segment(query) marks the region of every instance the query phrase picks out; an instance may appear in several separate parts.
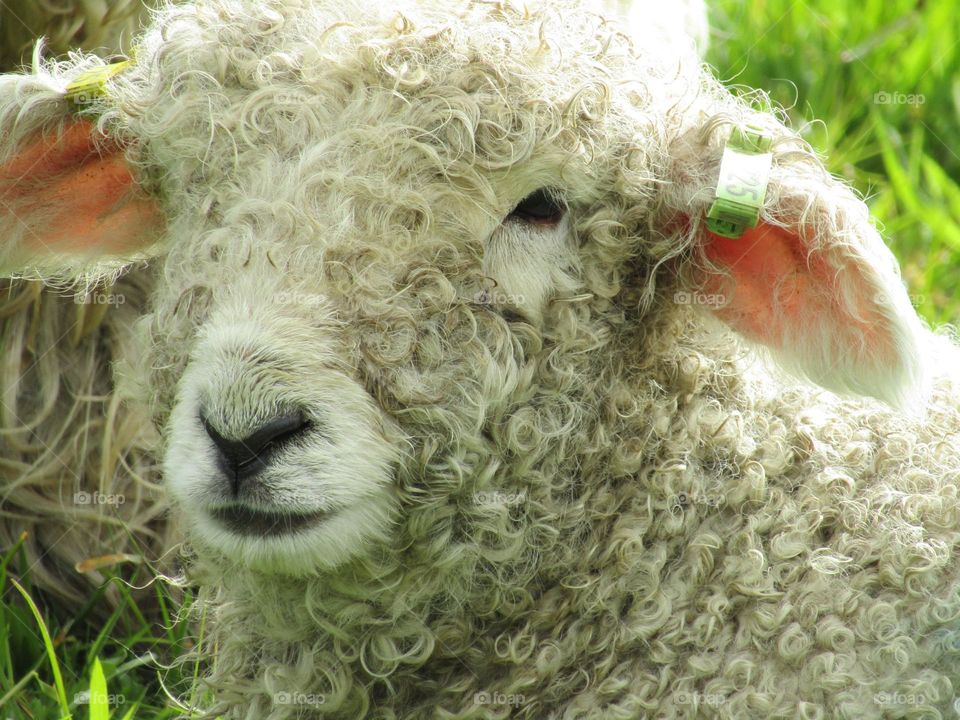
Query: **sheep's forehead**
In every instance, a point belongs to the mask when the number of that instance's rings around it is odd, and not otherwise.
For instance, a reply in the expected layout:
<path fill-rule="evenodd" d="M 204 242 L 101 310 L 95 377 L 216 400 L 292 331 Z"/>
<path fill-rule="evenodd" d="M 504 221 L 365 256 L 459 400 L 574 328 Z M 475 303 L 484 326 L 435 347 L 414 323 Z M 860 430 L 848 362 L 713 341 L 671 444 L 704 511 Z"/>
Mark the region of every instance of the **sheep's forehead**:
<path fill-rule="evenodd" d="M 591 125 L 598 125 L 596 110 L 608 104 L 613 70 L 628 54 L 627 43 L 595 17 L 583 14 L 577 23 L 559 12 L 536 18 L 492 3 L 469 3 L 456 11 L 431 4 L 405 4 L 397 11 L 368 13 L 351 2 L 338 3 L 336 12 L 325 3 L 234 3 L 206 2 L 169 19 L 158 50 L 159 87 L 174 89 L 157 92 L 154 126 L 146 130 L 169 143 L 164 164 L 190 186 L 241 187 L 244 196 L 276 195 L 298 183 L 278 183 L 276 178 L 297 175 L 324 186 L 328 196 L 340 191 L 359 196 L 400 199 L 404 188 L 416 188 L 428 199 L 431 191 L 491 209 L 503 202 L 501 176 L 520 171 L 507 188 L 539 184 L 536 178 L 523 178 L 523 161 L 535 156 L 539 163 L 527 170 L 533 176 L 590 154 Z"/>

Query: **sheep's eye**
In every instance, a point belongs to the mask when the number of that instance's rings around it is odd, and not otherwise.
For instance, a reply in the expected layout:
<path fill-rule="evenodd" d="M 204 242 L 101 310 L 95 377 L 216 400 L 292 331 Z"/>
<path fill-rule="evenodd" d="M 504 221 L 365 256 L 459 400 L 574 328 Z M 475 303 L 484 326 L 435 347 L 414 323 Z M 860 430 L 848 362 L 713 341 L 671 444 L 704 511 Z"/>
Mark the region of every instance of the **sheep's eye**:
<path fill-rule="evenodd" d="M 524 222 L 540 224 L 554 224 L 560 221 L 565 211 L 565 207 L 555 199 L 552 193 L 545 189 L 540 189 L 523 199 L 513 210 L 509 215 L 507 219 L 519 220 Z"/>

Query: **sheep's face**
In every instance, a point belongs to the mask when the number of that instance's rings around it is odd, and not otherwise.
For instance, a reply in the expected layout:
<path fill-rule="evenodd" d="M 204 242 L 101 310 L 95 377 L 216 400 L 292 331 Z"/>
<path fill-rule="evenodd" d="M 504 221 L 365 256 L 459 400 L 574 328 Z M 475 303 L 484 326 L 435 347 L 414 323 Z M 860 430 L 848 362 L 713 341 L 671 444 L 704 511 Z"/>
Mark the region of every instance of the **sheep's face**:
<path fill-rule="evenodd" d="M 294 573 L 330 568 L 377 542 L 411 542 L 410 514 L 430 512 L 450 525 L 465 522 L 478 493 L 497 488 L 496 468 L 508 454 L 550 455 L 548 435 L 529 421 L 543 411 L 551 424 L 587 416 L 578 403 L 593 389 L 571 381 L 588 370 L 607 341 L 611 294 L 619 262 L 632 251 L 624 244 L 597 249 L 577 223 L 618 228 L 609 200 L 618 150 L 639 147 L 634 139 L 611 134 L 603 115 L 611 109 L 604 78 L 539 43 L 539 22 L 485 8 L 464 19 L 420 20 L 428 29 L 403 26 L 400 18 L 328 31 L 328 48 L 301 39 L 322 36 L 332 18 L 259 18 L 279 25 L 265 44 L 226 52 L 204 33 L 256 42 L 223 14 L 169 29 L 159 72 L 179 73 L 188 64 L 179 101 L 194 107 L 144 112 L 143 125 L 165 126 L 156 152 L 169 154 L 171 197 L 190 198 L 173 230 L 180 233 L 165 261 L 164 285 L 151 325 L 156 390 L 167 440 L 164 468 L 170 489 L 202 545 L 259 570 Z M 613 36 L 607 49 L 615 59 L 625 39 Z M 183 139 L 170 127 L 202 120 L 204 128 L 184 127 Z M 631 201 L 634 211 L 645 200 L 640 182 Z M 605 162 L 593 153 L 602 138 Z M 571 356 L 551 365 L 561 348 Z M 599 45 L 604 33 L 581 40 Z M 483 477 L 456 478 L 463 469 Z"/>
<path fill-rule="evenodd" d="M 557 295 L 558 275 L 574 290 L 577 255 L 569 211 L 537 191 L 504 214 L 500 224 L 456 241 L 414 234 L 397 244 L 389 231 L 324 239 L 307 272 L 293 269 L 306 259 L 285 246 L 291 238 L 271 238 L 271 249 L 253 247 L 247 266 L 231 263 L 230 282 L 213 288 L 178 385 L 167 425 L 166 477 L 174 498 L 189 517 L 198 541 L 229 558 L 262 570 L 296 573 L 335 566 L 373 542 L 389 542 L 417 493 L 431 482 L 421 465 L 426 445 L 440 446 L 442 455 L 474 453 L 488 463 L 500 452 L 491 435 L 491 422 L 503 425 L 520 393 L 530 399 L 533 382 L 549 387 L 534 368 L 557 343 L 549 328 L 557 319 L 548 306 Z M 196 264 L 205 282 L 223 271 L 221 264 Z M 349 199 L 333 194 L 327 218 Z M 440 485 L 429 500 L 436 504 L 449 490 Z M 473 503 L 477 487 L 459 499 Z M 390 209 L 389 200 L 370 206 Z"/>

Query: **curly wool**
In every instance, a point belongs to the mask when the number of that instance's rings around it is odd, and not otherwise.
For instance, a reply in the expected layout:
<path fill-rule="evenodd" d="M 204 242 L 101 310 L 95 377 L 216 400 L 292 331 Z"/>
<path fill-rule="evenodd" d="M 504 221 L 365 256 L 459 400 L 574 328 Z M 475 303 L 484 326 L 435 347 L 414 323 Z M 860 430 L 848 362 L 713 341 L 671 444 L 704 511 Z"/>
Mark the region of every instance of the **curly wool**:
<path fill-rule="evenodd" d="M 196 652 L 209 663 L 207 714 L 238 718 L 796 718 L 948 717 L 960 678 L 957 479 L 960 472 L 957 351 L 949 339 L 918 330 L 919 347 L 902 348 L 905 386 L 922 385 L 923 357 L 938 359 L 923 418 L 870 399 L 843 398 L 781 373 L 774 361 L 698 307 L 674 301 L 714 268 L 697 243 L 725 128 L 759 122 L 774 135 L 774 175 L 762 216 L 771 225 L 800 217 L 813 247 L 839 236 L 842 251 L 886 252 L 854 194 L 832 179 L 797 135 L 725 92 L 672 37 L 633 37 L 565 2 L 527 13 L 499 3 L 469 3 L 457 11 L 409 2 L 377 19 L 360 3 L 207 1 L 165 10 L 142 43 L 135 68 L 114 81 L 99 127 L 132 143 L 129 157 L 164 204 L 168 228 L 153 250 L 158 282 L 137 332 L 150 352 L 138 382 L 169 453 L 182 444 L 185 376 L 203 366 L 227 314 L 255 324 L 261 342 L 238 355 L 263 361 L 213 400 L 252 416 L 279 386 L 297 400 L 333 371 L 361 386 L 383 415 L 383 441 L 396 447 L 392 521 L 344 562 L 306 574 L 270 572 L 208 545 L 194 528 L 192 566 L 206 633 Z M 542 186 L 558 187 L 570 208 L 575 256 L 561 253 L 536 277 L 538 247 L 505 247 L 518 231 L 503 220 L 520 199 Z M 525 270 L 516 278 L 504 260 L 493 289 L 524 301 L 476 301 L 497 251 Z M 76 69 L 58 66 L 29 92 L 38 105 L 50 100 Z M 843 365 L 817 379 L 845 391 L 864 390 L 868 381 Z M 167 480 L 173 488 L 191 468 L 167 461 Z M 117 270 L 113 260 L 85 268 L 91 276 Z M 853 292 L 839 276 L 836 290 L 844 299 Z M 890 401 L 910 400 L 891 382 Z"/>

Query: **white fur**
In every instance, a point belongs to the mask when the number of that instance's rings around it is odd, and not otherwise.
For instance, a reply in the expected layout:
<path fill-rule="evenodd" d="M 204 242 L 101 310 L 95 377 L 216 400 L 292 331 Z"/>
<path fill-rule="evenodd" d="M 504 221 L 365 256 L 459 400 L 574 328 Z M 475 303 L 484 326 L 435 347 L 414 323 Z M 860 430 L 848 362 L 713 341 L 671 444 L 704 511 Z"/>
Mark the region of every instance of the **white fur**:
<path fill-rule="evenodd" d="M 164 460 L 164 474 L 172 496 L 188 517 L 199 542 L 229 559 L 263 571 L 298 574 L 334 567 L 373 540 L 384 540 L 396 508 L 390 485 L 391 468 L 399 450 L 384 430 L 384 420 L 362 388 L 345 373 L 343 364 L 323 336 L 309 336 L 277 309 L 304 302 L 316 316 L 325 314 L 321 295 L 295 298 L 266 290 L 260 282 L 236 288 L 207 324 L 193 351 L 193 360 L 179 383 Z M 316 429 L 293 448 L 284 450 L 257 479 L 256 488 L 244 502 L 253 509 L 300 513 L 336 511 L 336 515 L 307 531 L 265 538 L 235 535 L 210 515 L 210 509 L 233 503 L 228 481 L 216 465 L 215 449 L 200 422 L 200 413 L 214 420 L 224 437 L 243 438 L 283 406 L 307 407 Z"/>

